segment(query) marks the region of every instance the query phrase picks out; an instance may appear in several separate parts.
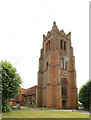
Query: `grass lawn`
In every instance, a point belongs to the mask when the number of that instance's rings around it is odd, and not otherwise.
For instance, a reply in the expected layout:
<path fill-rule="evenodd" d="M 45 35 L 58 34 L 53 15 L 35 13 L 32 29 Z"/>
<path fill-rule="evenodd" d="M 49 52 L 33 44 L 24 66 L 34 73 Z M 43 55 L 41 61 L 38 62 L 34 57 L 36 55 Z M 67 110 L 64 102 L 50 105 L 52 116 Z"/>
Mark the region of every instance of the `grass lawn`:
<path fill-rule="evenodd" d="M 5 118 L 89 118 L 89 115 L 87 114 L 75 112 L 60 111 L 13 111 L 6 113 L 2 113 L 2 117 Z"/>

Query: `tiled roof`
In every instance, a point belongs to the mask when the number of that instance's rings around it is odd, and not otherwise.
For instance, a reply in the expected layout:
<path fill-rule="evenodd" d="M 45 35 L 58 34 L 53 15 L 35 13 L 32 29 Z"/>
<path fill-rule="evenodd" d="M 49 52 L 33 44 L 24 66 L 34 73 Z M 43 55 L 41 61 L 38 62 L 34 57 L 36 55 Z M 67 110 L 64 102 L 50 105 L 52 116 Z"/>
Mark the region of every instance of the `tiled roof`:
<path fill-rule="evenodd" d="M 22 94 L 26 95 L 29 95 L 36 94 L 36 91 L 37 85 L 26 89 L 21 88 L 20 94 L 24 95 Z"/>
<path fill-rule="evenodd" d="M 25 89 L 21 88 L 21 94 L 26 94 L 26 93 L 28 89 Z"/>
<path fill-rule="evenodd" d="M 27 97 L 27 95 L 31 95 L 36 94 L 36 90 L 37 86 L 37 85 L 30 88 L 28 88 L 25 94 Z"/>
<path fill-rule="evenodd" d="M 17 95 L 15 99 L 17 101 L 23 101 L 24 97 L 24 95 L 27 96 L 28 95 L 32 95 L 36 94 L 36 91 L 37 85 L 30 88 L 26 89 L 21 88 L 20 95 Z"/>

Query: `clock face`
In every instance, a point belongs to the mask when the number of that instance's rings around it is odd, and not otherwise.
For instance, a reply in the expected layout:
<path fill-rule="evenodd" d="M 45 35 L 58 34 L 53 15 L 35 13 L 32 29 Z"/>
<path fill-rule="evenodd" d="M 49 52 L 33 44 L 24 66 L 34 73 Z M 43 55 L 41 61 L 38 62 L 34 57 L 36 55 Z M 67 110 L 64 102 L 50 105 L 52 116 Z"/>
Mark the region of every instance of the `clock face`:
<path fill-rule="evenodd" d="M 66 76 L 67 74 L 67 72 L 65 71 L 63 71 L 63 76 Z"/>

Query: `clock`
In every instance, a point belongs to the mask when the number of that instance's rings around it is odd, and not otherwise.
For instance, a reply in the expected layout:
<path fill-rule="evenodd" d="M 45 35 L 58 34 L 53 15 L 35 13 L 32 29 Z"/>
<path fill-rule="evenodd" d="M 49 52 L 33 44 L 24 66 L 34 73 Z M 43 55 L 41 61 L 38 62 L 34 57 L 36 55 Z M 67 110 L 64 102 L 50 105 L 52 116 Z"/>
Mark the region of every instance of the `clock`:
<path fill-rule="evenodd" d="M 67 72 L 65 71 L 63 71 L 63 76 L 66 76 L 67 74 Z"/>

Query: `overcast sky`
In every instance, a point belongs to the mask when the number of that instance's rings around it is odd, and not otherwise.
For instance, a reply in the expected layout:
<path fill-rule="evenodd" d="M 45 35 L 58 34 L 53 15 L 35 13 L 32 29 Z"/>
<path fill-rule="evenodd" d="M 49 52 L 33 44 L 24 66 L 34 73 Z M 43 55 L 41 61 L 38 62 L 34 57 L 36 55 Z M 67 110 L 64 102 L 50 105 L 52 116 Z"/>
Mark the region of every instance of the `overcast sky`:
<path fill-rule="evenodd" d="M 23 82 L 22 87 L 24 88 L 28 88 L 33 86 L 37 84 L 37 75 L 39 64 L 40 51 L 42 47 L 43 38 L 43 34 L 45 34 L 46 35 L 48 31 L 50 31 L 53 25 L 54 19 L 60 31 L 61 30 L 63 29 L 65 33 L 71 32 L 71 37 L 72 47 L 74 48 L 75 62 L 77 78 L 77 87 L 80 88 L 83 84 L 89 80 L 89 0 L 0 0 L 0 60 L 6 60 L 10 62 L 17 70 L 18 73 L 20 73 Z"/>

